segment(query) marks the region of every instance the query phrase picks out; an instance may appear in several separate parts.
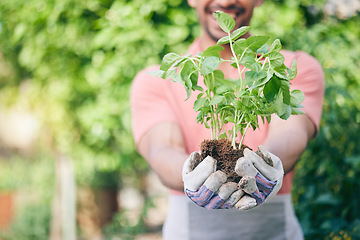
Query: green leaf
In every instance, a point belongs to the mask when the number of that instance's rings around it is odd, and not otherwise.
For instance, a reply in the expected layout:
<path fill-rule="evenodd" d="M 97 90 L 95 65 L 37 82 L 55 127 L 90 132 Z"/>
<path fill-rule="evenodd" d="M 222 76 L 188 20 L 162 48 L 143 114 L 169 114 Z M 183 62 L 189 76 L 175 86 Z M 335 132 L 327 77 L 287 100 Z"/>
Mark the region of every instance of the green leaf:
<path fill-rule="evenodd" d="M 295 58 L 292 64 L 291 69 L 287 69 L 288 71 L 289 76 L 289 80 L 291 80 L 295 78 L 297 74 L 297 61 Z"/>
<path fill-rule="evenodd" d="M 285 81 L 281 81 L 280 84 L 281 82 L 281 86 L 280 88 L 283 95 L 283 103 L 290 105 L 290 86 L 289 82 Z"/>
<path fill-rule="evenodd" d="M 224 105 L 222 106 L 221 107 L 221 108 L 224 114 L 223 117 L 228 116 L 234 116 L 235 109 L 233 105 Z"/>
<path fill-rule="evenodd" d="M 241 110 L 245 104 L 244 104 L 243 100 L 244 102 L 244 98 L 240 99 L 242 100 L 235 100 L 233 103 L 234 107 L 239 110 Z"/>
<path fill-rule="evenodd" d="M 216 69 L 218 70 L 213 71 L 215 82 L 222 82 L 224 79 L 224 73 L 220 70 Z"/>
<path fill-rule="evenodd" d="M 251 119 L 255 119 L 252 121 L 251 120 L 251 124 L 250 124 L 252 128 L 254 131 L 258 128 L 259 128 L 258 120 L 257 116 L 253 115 L 251 115 Z"/>
<path fill-rule="evenodd" d="M 266 119 L 269 124 L 271 121 L 271 116 L 266 116 Z"/>
<path fill-rule="evenodd" d="M 185 85 L 185 87 L 191 90 L 192 90 L 192 83 L 190 79 L 188 77 L 187 79 L 183 79 L 183 81 Z"/>
<path fill-rule="evenodd" d="M 275 105 L 275 110 L 276 114 L 280 117 L 284 114 L 285 110 L 283 108 L 283 96 L 281 92 L 280 91 L 278 95 L 277 93 L 277 98 L 276 98 L 274 103 Z"/>
<path fill-rule="evenodd" d="M 221 81 L 219 81 L 219 83 L 226 86 L 234 91 L 236 90 L 234 89 L 239 89 L 240 87 L 240 81 L 231 79 L 224 79 Z"/>
<path fill-rule="evenodd" d="M 268 59 L 269 57 L 270 63 L 274 68 L 279 67 L 281 67 L 283 64 L 285 59 L 283 55 L 281 53 L 277 52 L 271 52 L 267 55 Z"/>
<path fill-rule="evenodd" d="M 215 89 L 215 93 L 218 94 L 222 94 L 231 90 L 231 89 L 224 85 L 220 86 L 219 87 Z"/>
<path fill-rule="evenodd" d="M 175 69 L 170 69 L 166 71 L 164 77 L 162 78 L 167 79 L 172 79 L 177 77 L 175 76 L 180 76 L 176 73 L 177 69 L 173 68 Z"/>
<path fill-rule="evenodd" d="M 175 68 L 176 68 L 182 64 L 183 62 L 187 61 L 190 56 L 191 58 L 191 54 L 187 54 L 186 56 L 179 56 L 178 60 L 177 60 L 173 66 Z"/>
<path fill-rule="evenodd" d="M 273 76 L 273 73 L 269 71 L 267 72 L 267 76 L 265 80 L 264 84 L 268 82 Z M 260 87 L 262 84 L 259 84 Z"/>
<path fill-rule="evenodd" d="M 162 70 L 158 70 L 154 71 L 151 71 L 147 72 L 148 74 L 156 77 L 164 78 L 166 72 Z"/>
<path fill-rule="evenodd" d="M 250 56 L 246 56 L 242 58 L 240 62 L 241 65 L 247 68 L 255 71 L 259 71 L 261 68 L 260 64 L 256 62 L 257 61 L 253 58 L 255 57 Z"/>
<path fill-rule="evenodd" d="M 211 119 L 207 117 L 205 118 L 204 116 L 204 121 L 203 122 L 205 126 L 205 127 L 209 129 L 210 127 L 208 123 L 207 122 Z"/>
<path fill-rule="evenodd" d="M 275 39 L 271 46 L 270 45 L 269 51 L 271 52 L 275 51 L 273 52 L 278 52 L 280 51 L 282 47 L 281 43 L 279 39 Z"/>
<path fill-rule="evenodd" d="M 279 79 L 275 76 L 274 76 L 265 84 L 264 91 L 263 89 L 264 96 L 267 101 L 268 102 L 272 102 L 275 98 L 276 96 L 279 92 L 281 84 Z"/>
<path fill-rule="evenodd" d="M 255 122 L 253 123 L 257 122 L 258 119 L 257 118 L 255 115 L 249 114 L 248 116 L 251 122 Z"/>
<path fill-rule="evenodd" d="M 222 45 L 226 44 L 230 42 L 230 38 L 227 36 L 221 38 L 217 41 L 217 45 Z"/>
<path fill-rule="evenodd" d="M 235 25 L 235 20 L 228 14 L 221 11 L 217 11 L 213 14 L 217 21 L 220 27 L 224 32 L 229 33 L 234 29 Z"/>
<path fill-rule="evenodd" d="M 235 123 L 235 119 L 231 116 L 228 116 L 224 119 L 226 124 L 226 122 L 228 122 Z"/>
<path fill-rule="evenodd" d="M 210 100 L 209 104 L 211 105 L 215 105 L 218 104 L 222 101 L 223 101 L 225 97 L 220 95 L 216 95 Z"/>
<path fill-rule="evenodd" d="M 190 76 L 190 79 L 192 83 L 192 89 L 195 90 L 202 91 L 200 92 L 204 91 L 203 88 L 197 85 L 198 81 L 198 77 L 199 79 L 198 75 L 199 75 L 198 71 L 193 71 Z"/>
<path fill-rule="evenodd" d="M 251 26 L 242 26 L 242 27 L 235 30 L 231 35 L 231 37 L 230 35 L 232 41 L 236 41 L 238 38 L 242 36 L 249 31 L 250 27 Z"/>
<path fill-rule="evenodd" d="M 269 105 L 269 103 L 265 105 L 264 106 L 261 111 L 261 114 L 259 115 L 266 116 L 264 117 L 270 116 L 275 113 L 276 113 L 275 108 L 275 102 L 273 102 L 271 103 Z"/>
<path fill-rule="evenodd" d="M 261 116 L 262 123 L 265 124 L 266 122 L 265 121 L 265 117 L 263 116 Z"/>
<path fill-rule="evenodd" d="M 194 103 L 194 107 L 193 107 L 195 111 L 199 111 L 202 106 L 203 106 L 207 99 L 205 98 L 201 98 L 197 99 Z"/>
<path fill-rule="evenodd" d="M 198 123 L 199 123 L 203 124 L 204 122 L 204 113 L 200 111 L 196 117 Z"/>
<path fill-rule="evenodd" d="M 260 48 L 268 41 L 269 37 L 267 36 L 250 36 L 246 41 L 247 46 L 254 52 Z"/>
<path fill-rule="evenodd" d="M 301 109 L 299 108 L 292 108 L 291 114 L 294 115 L 301 115 L 306 113 Z"/>
<path fill-rule="evenodd" d="M 247 39 L 241 38 L 236 41 L 235 41 L 233 46 L 235 54 L 238 55 L 242 55 L 243 52 L 247 49 L 246 40 Z M 250 50 L 247 51 L 251 52 Z"/>
<path fill-rule="evenodd" d="M 224 48 L 220 46 L 216 45 L 215 45 L 213 46 L 212 46 L 208 48 L 204 51 L 202 56 L 205 58 L 207 57 L 214 56 L 218 58 L 220 58 L 220 50 L 221 52 Z"/>
<path fill-rule="evenodd" d="M 209 75 L 205 75 L 204 78 L 204 83 L 206 87 L 209 91 L 213 91 L 215 87 L 215 82 L 214 78 L 212 74 L 207 74 Z"/>
<path fill-rule="evenodd" d="M 229 92 L 225 94 L 225 97 L 228 102 L 233 102 L 235 98 L 235 94 L 233 92 Z"/>
<path fill-rule="evenodd" d="M 282 119 L 286 120 L 291 116 L 292 110 L 291 106 L 287 105 L 288 104 L 283 104 L 282 109 L 283 107 L 283 114 L 279 117 Z"/>
<path fill-rule="evenodd" d="M 218 57 L 211 56 L 206 58 L 205 59 L 202 64 L 200 71 L 202 75 L 206 75 L 216 70 L 221 61 Z"/>
<path fill-rule="evenodd" d="M 175 82 L 185 85 L 179 74 L 176 74 L 172 76 L 171 81 L 174 82 Z M 166 76 L 165 79 L 168 79 Z M 169 72 L 168 70 L 167 72 Z"/>
<path fill-rule="evenodd" d="M 268 45 L 265 43 L 263 46 L 256 50 L 256 53 L 261 54 L 267 53 L 269 50 L 268 49 Z"/>
<path fill-rule="evenodd" d="M 290 96 L 290 102 L 292 106 L 296 106 L 300 104 L 304 101 L 305 96 L 303 92 L 299 90 L 296 89 L 296 90 L 291 91 Z"/>
<path fill-rule="evenodd" d="M 187 99 L 186 97 L 185 101 L 189 99 L 191 95 L 192 89 L 187 87 L 186 85 L 185 88 L 187 95 Z"/>
<path fill-rule="evenodd" d="M 167 54 L 163 57 L 163 58 L 160 68 L 160 70 L 166 71 L 181 57 L 177 54 L 173 53 L 169 53 Z"/>
<path fill-rule="evenodd" d="M 267 78 L 267 73 L 265 72 L 259 72 L 251 71 L 247 71 L 245 74 L 245 80 L 247 85 L 252 89 L 259 86 L 260 85 L 265 84 L 265 81 L 260 81 L 264 79 L 266 80 Z"/>
<path fill-rule="evenodd" d="M 190 76 L 194 70 L 194 68 L 193 63 L 189 60 L 188 60 L 185 62 L 184 63 L 180 69 L 180 73 L 181 79 L 185 82 L 188 78 L 189 80 Z"/>
<path fill-rule="evenodd" d="M 277 77 L 287 80 L 288 78 L 287 72 L 286 71 L 287 67 L 283 64 L 282 65 L 274 68 L 274 73 Z"/>
<path fill-rule="evenodd" d="M 228 139 L 228 135 L 227 137 L 226 132 L 224 132 L 220 134 L 219 137 L 221 139 Z M 227 123 L 226 121 L 225 123 Z"/>

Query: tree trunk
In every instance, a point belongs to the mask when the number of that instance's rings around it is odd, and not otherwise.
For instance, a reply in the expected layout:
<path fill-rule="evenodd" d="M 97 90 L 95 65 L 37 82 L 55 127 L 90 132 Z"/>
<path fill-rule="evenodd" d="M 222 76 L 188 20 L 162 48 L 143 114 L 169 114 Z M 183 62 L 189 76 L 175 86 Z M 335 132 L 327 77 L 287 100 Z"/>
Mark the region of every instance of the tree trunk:
<path fill-rule="evenodd" d="M 51 223 L 50 240 L 76 240 L 76 199 L 75 195 L 76 191 L 76 187 L 74 173 L 72 164 L 70 160 L 62 155 L 56 155 L 56 188 L 53 203 L 52 218 Z"/>

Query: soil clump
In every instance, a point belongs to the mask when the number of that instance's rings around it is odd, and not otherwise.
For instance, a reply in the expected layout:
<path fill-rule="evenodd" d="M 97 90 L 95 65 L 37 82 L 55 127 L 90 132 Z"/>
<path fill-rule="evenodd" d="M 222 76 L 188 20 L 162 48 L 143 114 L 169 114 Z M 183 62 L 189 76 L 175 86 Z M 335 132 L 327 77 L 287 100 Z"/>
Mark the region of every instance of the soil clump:
<path fill-rule="evenodd" d="M 200 149 L 201 153 L 200 158 L 196 159 L 194 168 L 203 160 L 208 156 L 210 156 L 217 160 L 217 165 L 216 170 L 220 170 L 226 173 L 228 177 L 227 182 L 234 182 L 238 183 L 240 181 L 241 177 L 235 172 L 235 168 L 237 160 L 241 157 L 243 157 L 243 152 L 245 148 L 249 148 L 251 150 L 249 147 L 243 144 L 239 150 L 236 143 L 237 149 L 233 148 L 230 140 L 226 139 L 221 139 L 209 140 L 207 139 L 202 141 L 200 145 Z"/>

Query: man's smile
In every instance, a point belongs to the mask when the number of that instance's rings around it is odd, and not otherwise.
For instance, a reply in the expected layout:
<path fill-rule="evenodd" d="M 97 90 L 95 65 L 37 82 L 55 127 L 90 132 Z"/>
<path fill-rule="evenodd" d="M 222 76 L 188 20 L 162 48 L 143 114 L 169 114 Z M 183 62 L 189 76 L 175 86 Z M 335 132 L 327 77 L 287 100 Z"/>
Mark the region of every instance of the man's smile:
<path fill-rule="evenodd" d="M 213 5 L 215 6 L 208 6 L 205 8 L 205 12 L 210 15 L 211 13 L 212 17 L 214 12 L 219 10 L 224 12 L 228 14 L 234 18 L 234 20 L 237 20 L 235 19 L 246 12 L 245 8 L 235 5 L 231 5 L 227 7 L 223 7 L 218 5 Z"/>

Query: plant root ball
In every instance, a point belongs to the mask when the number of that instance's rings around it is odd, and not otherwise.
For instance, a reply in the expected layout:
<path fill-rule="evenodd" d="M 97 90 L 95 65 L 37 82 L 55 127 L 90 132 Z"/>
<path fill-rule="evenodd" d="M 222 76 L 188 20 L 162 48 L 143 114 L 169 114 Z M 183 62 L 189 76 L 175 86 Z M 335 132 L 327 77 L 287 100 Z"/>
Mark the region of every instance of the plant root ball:
<path fill-rule="evenodd" d="M 238 183 L 240 181 L 241 177 L 236 174 L 235 170 L 235 166 L 238 159 L 243 156 L 243 152 L 245 148 L 250 148 L 245 145 L 242 145 L 241 149 L 235 149 L 233 148 L 230 140 L 226 139 L 216 139 L 214 140 L 203 140 L 200 145 L 201 155 L 199 159 L 196 162 L 194 167 L 196 166 L 204 159 L 208 156 L 210 156 L 217 160 L 217 166 L 216 170 L 220 170 L 226 173 L 228 177 L 227 182 L 234 182 Z M 238 147 L 238 144 L 235 145 Z"/>

